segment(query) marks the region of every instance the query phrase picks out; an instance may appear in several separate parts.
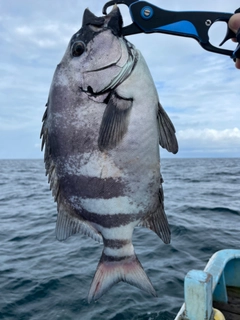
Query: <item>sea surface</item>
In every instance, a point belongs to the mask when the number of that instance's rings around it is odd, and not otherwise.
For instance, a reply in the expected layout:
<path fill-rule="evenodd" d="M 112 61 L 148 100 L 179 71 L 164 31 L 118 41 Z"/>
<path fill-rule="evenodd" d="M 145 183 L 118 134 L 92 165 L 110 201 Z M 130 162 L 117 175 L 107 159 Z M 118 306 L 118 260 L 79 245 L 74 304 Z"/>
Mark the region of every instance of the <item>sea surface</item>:
<path fill-rule="evenodd" d="M 133 242 L 139 259 L 150 278 L 158 294 L 158 298 L 154 298 L 134 287 L 122 282 L 116 285 L 98 301 L 90 304 L 85 300 L 102 251 L 102 245 L 82 235 L 76 235 L 63 242 L 57 242 L 54 232 L 57 211 L 45 175 L 43 160 L 0 160 L 0 319 L 13 320 L 79 320 L 120 320 L 125 319 L 158 320 L 173 320 L 183 302 L 183 293 L 184 277 L 190 269 L 203 269 L 213 253 L 225 248 L 240 249 L 240 159 L 162 159 L 161 162 L 164 181 L 165 207 L 172 233 L 171 245 L 165 245 L 152 231 L 142 228 L 135 228 Z"/>

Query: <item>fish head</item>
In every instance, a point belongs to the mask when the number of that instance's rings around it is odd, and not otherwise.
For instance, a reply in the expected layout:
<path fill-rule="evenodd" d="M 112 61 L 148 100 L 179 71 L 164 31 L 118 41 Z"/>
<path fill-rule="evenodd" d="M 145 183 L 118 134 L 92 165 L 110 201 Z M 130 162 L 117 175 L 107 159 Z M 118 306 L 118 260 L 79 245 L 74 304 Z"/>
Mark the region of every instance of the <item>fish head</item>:
<path fill-rule="evenodd" d="M 107 92 L 114 88 L 124 78 L 124 74 L 129 73 L 129 70 L 132 65 L 129 61 L 131 54 L 127 40 L 122 37 L 121 33 L 123 22 L 119 8 L 115 5 L 111 12 L 107 16 L 97 17 L 88 9 L 85 10 L 81 29 L 72 36 L 66 52 L 61 64 L 65 66 L 65 70 L 72 79 L 73 83 L 84 92 L 91 96 L 102 94 Z"/>

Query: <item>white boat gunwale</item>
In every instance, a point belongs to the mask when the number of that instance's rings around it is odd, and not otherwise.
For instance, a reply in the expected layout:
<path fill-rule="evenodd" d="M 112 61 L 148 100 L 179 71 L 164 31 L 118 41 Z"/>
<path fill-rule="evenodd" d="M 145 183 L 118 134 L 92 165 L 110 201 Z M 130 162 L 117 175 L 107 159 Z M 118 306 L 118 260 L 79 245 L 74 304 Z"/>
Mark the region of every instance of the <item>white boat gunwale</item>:
<path fill-rule="evenodd" d="M 213 301 L 227 303 L 228 301 L 227 286 L 240 288 L 240 250 L 232 249 L 225 249 L 217 252 L 211 257 L 204 270 L 193 270 L 189 271 L 185 278 L 184 285 L 184 298 L 185 302 L 182 306 L 175 319 L 176 320 L 209 320 L 213 319 L 214 312 L 213 311 Z M 220 318 L 218 315 L 218 319 L 224 319 L 224 317 Z"/>

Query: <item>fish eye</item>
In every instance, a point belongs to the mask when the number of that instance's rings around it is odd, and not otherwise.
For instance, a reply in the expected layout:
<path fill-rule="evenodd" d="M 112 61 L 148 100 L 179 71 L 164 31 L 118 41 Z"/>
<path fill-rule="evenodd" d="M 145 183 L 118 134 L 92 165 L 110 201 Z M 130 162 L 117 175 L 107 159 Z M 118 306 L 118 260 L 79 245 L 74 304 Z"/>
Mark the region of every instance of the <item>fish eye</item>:
<path fill-rule="evenodd" d="M 77 41 L 75 42 L 74 42 L 71 49 L 72 55 L 74 57 L 78 57 L 83 54 L 83 53 L 85 50 L 85 44 L 81 41 Z"/>

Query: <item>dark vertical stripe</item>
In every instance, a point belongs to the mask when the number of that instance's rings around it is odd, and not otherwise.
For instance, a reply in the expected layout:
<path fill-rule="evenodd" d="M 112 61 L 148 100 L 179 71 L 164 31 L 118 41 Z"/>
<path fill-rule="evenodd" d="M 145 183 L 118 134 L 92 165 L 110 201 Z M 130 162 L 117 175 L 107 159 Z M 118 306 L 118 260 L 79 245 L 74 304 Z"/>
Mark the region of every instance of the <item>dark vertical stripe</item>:
<path fill-rule="evenodd" d="M 143 215 L 137 214 L 120 214 L 122 213 L 110 215 L 111 214 L 98 214 L 89 212 L 85 210 L 81 211 L 81 216 L 88 221 L 91 222 L 95 223 L 105 228 L 113 228 L 127 225 L 131 223 L 132 222 L 139 220 L 142 216 Z"/>
<path fill-rule="evenodd" d="M 126 245 L 131 243 L 131 241 L 127 239 L 122 240 L 114 239 L 104 239 L 104 246 L 110 248 L 115 249 L 119 249 Z"/>
<path fill-rule="evenodd" d="M 109 256 L 103 253 L 101 257 L 100 263 L 102 261 L 107 262 L 105 261 L 110 262 L 121 261 L 126 260 L 132 258 L 136 257 L 134 256 L 136 255 L 131 255 L 119 257 L 115 256 Z"/>
<path fill-rule="evenodd" d="M 75 195 L 82 198 L 87 199 L 92 199 L 96 198 L 109 199 L 125 195 L 125 186 L 123 182 L 120 178 L 105 178 L 105 179 L 94 177 L 89 177 L 82 175 L 79 176 L 75 175 L 71 175 L 67 174 L 65 177 L 60 180 L 61 190 L 67 199 L 71 196 Z"/>

